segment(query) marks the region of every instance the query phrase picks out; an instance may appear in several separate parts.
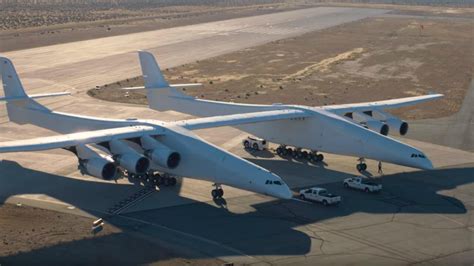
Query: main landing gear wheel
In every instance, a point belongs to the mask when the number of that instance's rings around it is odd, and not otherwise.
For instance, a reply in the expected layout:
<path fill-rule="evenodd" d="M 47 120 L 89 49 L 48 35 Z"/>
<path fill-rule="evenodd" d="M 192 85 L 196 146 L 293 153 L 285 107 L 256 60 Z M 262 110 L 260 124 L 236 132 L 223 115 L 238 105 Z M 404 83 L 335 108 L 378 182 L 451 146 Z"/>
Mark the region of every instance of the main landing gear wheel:
<path fill-rule="evenodd" d="M 211 191 L 211 195 L 213 198 L 214 199 L 222 198 L 224 194 L 224 192 L 222 188 L 221 189 L 220 185 L 216 184 L 213 186 L 217 187 Z"/>
<path fill-rule="evenodd" d="M 316 152 L 312 152 L 309 156 L 310 161 L 317 163 L 318 162 L 322 162 L 324 159 L 324 155 L 322 154 L 320 154 Z"/>
<path fill-rule="evenodd" d="M 280 146 L 280 148 L 279 146 L 276 150 L 277 155 L 282 156 L 283 156 L 284 150 L 285 148 Z"/>

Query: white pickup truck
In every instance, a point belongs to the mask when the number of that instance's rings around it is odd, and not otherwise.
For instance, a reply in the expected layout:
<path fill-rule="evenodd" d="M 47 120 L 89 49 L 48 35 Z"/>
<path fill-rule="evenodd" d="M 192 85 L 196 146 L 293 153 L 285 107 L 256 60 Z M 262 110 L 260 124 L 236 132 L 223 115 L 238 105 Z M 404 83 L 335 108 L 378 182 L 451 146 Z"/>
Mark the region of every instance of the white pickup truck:
<path fill-rule="evenodd" d="M 333 194 L 328 193 L 327 189 L 316 187 L 312 187 L 314 188 L 304 189 L 300 191 L 300 199 L 319 202 L 326 206 L 329 205 L 337 204 L 341 202 L 341 197 Z"/>
<path fill-rule="evenodd" d="M 368 181 L 361 177 L 352 177 L 350 178 L 346 178 L 343 183 L 345 188 L 351 188 L 365 191 L 366 192 L 378 192 L 382 190 L 382 186 L 383 185 Z"/>

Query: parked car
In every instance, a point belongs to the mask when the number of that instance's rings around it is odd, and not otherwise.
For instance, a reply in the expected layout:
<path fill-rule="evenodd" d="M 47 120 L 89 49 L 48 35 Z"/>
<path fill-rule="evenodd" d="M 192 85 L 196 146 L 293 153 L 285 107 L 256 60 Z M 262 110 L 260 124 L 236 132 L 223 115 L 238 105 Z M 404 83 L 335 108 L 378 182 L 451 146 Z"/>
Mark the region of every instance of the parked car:
<path fill-rule="evenodd" d="M 344 179 L 344 187 L 348 188 L 359 189 L 357 190 L 362 190 L 368 193 L 371 192 L 378 192 L 382 190 L 382 185 L 369 181 L 368 181 L 364 178 L 356 176 L 357 177 L 352 177 Z"/>
<path fill-rule="evenodd" d="M 312 187 L 314 188 L 304 189 L 300 191 L 300 199 L 312 201 L 319 202 L 326 206 L 329 205 L 339 204 L 342 200 L 340 196 L 329 193 L 326 189 L 317 187 Z"/>
<path fill-rule="evenodd" d="M 247 138 L 242 141 L 243 145 L 246 149 L 250 149 L 259 150 L 259 151 L 264 150 L 268 148 L 268 144 L 266 140 L 260 138 L 249 136 Z"/>

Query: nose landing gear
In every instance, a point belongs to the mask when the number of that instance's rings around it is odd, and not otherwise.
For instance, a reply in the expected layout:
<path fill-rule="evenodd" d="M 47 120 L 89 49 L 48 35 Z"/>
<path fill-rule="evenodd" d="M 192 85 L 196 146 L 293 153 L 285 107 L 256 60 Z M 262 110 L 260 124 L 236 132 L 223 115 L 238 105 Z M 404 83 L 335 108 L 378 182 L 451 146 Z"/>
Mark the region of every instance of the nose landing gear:
<path fill-rule="evenodd" d="M 367 169 L 367 164 L 365 163 L 365 159 L 363 158 L 359 158 L 358 161 L 359 162 L 356 166 L 356 169 L 360 172 L 366 171 Z"/>
<path fill-rule="evenodd" d="M 220 184 L 219 184 L 216 183 L 212 185 L 216 188 L 211 191 L 211 195 L 213 198 L 214 199 L 222 198 L 224 194 L 224 192 Z"/>

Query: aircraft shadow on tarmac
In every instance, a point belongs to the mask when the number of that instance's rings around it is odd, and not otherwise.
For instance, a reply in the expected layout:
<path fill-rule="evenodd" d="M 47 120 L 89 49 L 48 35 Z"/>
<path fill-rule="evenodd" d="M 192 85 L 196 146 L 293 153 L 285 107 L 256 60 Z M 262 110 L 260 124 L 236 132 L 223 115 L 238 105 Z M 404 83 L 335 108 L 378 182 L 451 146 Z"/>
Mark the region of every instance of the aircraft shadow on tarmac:
<path fill-rule="evenodd" d="M 333 218 L 342 217 L 361 212 L 379 214 L 387 213 L 458 214 L 467 213 L 463 203 L 455 198 L 438 194 L 439 191 L 451 189 L 473 181 L 471 175 L 474 169 L 470 167 L 403 173 L 385 176 L 381 181 L 384 186 L 384 192 L 377 194 L 372 194 L 344 189 L 341 182 L 331 182 L 323 185 L 331 191 L 344 197 L 344 202 L 336 207 L 324 207 L 318 204 L 309 204 L 292 200 L 278 200 L 262 201 L 262 196 L 254 195 L 215 202 L 216 207 L 210 201 L 206 203 L 188 199 L 190 204 L 121 214 L 131 221 L 115 216 L 103 217 L 107 224 L 111 224 L 121 229 L 123 233 L 111 236 L 97 236 L 91 239 L 86 239 L 63 243 L 2 258 L 6 262 L 31 261 L 48 258 L 45 254 L 56 254 L 60 252 L 69 252 L 72 256 L 77 255 L 76 250 L 86 250 L 94 246 L 94 241 L 105 241 L 110 238 L 120 239 L 122 234 L 129 232 L 136 233 L 138 220 L 146 222 L 140 225 L 140 233 L 153 237 L 160 238 L 160 234 L 154 234 L 149 224 L 156 224 L 223 244 L 238 250 L 248 255 L 304 255 L 311 251 L 311 236 L 295 228 Z M 0 161 L 0 204 L 10 197 L 19 194 L 44 194 L 68 203 L 92 214 L 102 215 L 90 210 L 104 198 L 100 191 L 111 191 L 116 190 L 118 194 L 127 191 L 132 185 L 97 182 L 68 178 L 24 168 L 12 161 Z M 310 173 L 315 179 L 319 176 L 340 177 L 347 174 L 323 168 L 300 164 L 289 161 L 254 160 L 253 161 L 284 177 L 287 171 Z M 160 260 L 160 255 L 153 256 L 153 252 L 148 252 L 146 256 L 132 256 L 136 259 L 129 263 L 142 264 Z M 160 192 L 158 196 L 180 197 L 178 193 L 174 194 Z M 231 256 L 236 254 L 223 249 L 219 256 Z M 91 261 L 82 254 L 77 259 Z M 54 256 L 50 256 L 50 262 L 54 264 Z M 311 167 L 310 171 L 300 167 Z M 254 205 L 248 202 L 260 201 Z M 291 187 L 292 180 L 287 180 Z M 88 197 L 77 197 L 82 194 Z M 200 243 L 189 243 L 196 246 Z M 69 193 L 72 189 L 76 193 Z"/>

